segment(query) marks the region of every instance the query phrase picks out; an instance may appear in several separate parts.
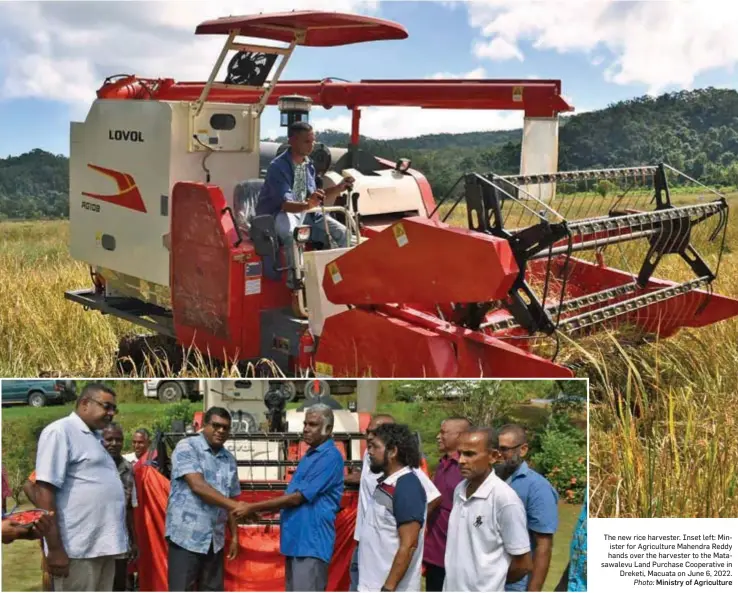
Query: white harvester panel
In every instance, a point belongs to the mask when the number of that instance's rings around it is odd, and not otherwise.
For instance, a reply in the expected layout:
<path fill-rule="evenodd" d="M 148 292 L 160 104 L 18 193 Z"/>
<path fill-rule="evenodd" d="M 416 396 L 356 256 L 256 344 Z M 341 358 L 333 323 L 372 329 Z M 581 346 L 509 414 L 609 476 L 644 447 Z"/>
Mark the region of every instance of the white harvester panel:
<path fill-rule="evenodd" d="M 207 182 L 207 170 L 210 174 L 210 183 L 221 187 L 228 203 L 232 204 L 233 187 L 241 180 L 258 177 L 258 148 L 259 122 L 248 105 L 208 104 L 196 118 L 189 103 L 148 101 L 95 100 L 85 122 L 71 124 L 70 171 L 70 250 L 72 257 L 83 262 L 164 286 L 169 286 L 169 252 L 163 239 L 170 231 L 171 189 L 177 181 Z M 192 129 L 197 129 L 202 144 L 194 140 Z"/>
<path fill-rule="evenodd" d="M 357 207 L 358 213 L 363 216 L 368 216 L 408 212 L 425 213 L 425 207 L 419 187 L 414 178 L 391 169 L 381 170 L 371 175 L 365 175 L 354 169 L 346 169 L 339 174 L 330 170 L 324 177 L 327 181 L 326 187 L 331 187 L 341 182 L 343 176 L 350 176 L 354 178 L 353 192 L 357 192 L 359 196 Z"/>
<path fill-rule="evenodd" d="M 525 117 L 524 122 L 523 135 L 521 147 L 521 158 L 520 175 L 532 175 L 542 173 L 552 173 L 558 171 L 559 127 L 558 117 L 550 118 L 537 118 Z M 551 201 L 555 196 L 556 186 L 556 183 L 533 184 L 522 187 L 533 197 L 542 201 Z"/>
<path fill-rule="evenodd" d="M 347 410 L 333 410 L 334 418 L 334 423 L 333 432 L 338 433 L 356 433 L 360 432 L 358 414 Z M 303 411 L 288 410 L 286 416 L 289 432 L 302 432 L 305 416 Z M 351 445 L 352 457 L 353 460 L 361 460 L 361 440 L 354 440 Z"/>
<path fill-rule="evenodd" d="M 246 433 L 267 430 L 266 407 L 264 403 L 264 395 L 268 389 L 268 380 L 218 380 L 216 381 L 205 381 L 204 398 L 205 410 L 213 406 L 223 407 L 229 411 L 232 417 L 232 433 Z M 279 442 L 254 440 L 232 440 L 225 441 L 224 447 L 240 461 L 283 461 L 284 456 Z M 275 466 L 273 467 L 239 467 L 238 472 L 240 481 L 275 481 L 283 478 L 285 470 Z"/>
<path fill-rule="evenodd" d="M 325 320 L 329 317 L 348 310 L 347 305 L 338 305 L 329 301 L 323 288 L 323 278 L 327 264 L 347 252 L 349 248 L 338 248 L 340 249 L 304 252 L 303 257 L 304 261 L 306 298 L 310 331 L 316 336 L 321 336 Z"/>

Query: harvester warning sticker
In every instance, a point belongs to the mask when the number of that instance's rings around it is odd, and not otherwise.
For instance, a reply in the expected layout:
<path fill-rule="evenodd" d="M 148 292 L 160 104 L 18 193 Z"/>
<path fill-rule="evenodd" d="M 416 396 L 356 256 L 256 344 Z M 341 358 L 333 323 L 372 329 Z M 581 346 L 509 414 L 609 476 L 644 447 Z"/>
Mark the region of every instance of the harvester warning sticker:
<path fill-rule="evenodd" d="M 261 262 L 250 262 L 245 265 L 245 295 L 253 295 L 261 293 Z"/>
<path fill-rule="evenodd" d="M 251 262 L 246 264 L 245 275 L 248 277 L 261 276 L 261 262 Z"/>
<path fill-rule="evenodd" d="M 245 295 L 253 295 L 261 293 L 261 278 L 259 277 L 257 278 L 247 278 L 245 284 Z"/>
<path fill-rule="evenodd" d="M 329 263 L 328 266 L 328 271 L 334 284 L 338 284 L 342 281 L 342 277 L 336 263 Z"/>
<path fill-rule="evenodd" d="M 398 246 L 402 247 L 408 244 L 409 242 L 406 232 L 402 223 L 397 223 L 393 228 L 394 235 L 396 239 Z"/>
<path fill-rule="evenodd" d="M 522 102 L 523 100 L 523 87 L 521 86 L 514 86 L 513 89 L 512 98 L 513 102 Z"/>

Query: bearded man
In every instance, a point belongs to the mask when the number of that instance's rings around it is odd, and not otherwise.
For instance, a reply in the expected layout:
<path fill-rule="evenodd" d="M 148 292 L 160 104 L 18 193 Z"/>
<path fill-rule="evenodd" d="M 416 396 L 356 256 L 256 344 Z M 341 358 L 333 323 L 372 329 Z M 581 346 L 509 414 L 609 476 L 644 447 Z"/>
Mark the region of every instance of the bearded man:
<path fill-rule="evenodd" d="M 515 424 L 508 424 L 499 429 L 499 450 L 503 460 L 495 466 L 495 471 L 500 478 L 506 481 L 519 496 L 525 508 L 533 563 L 532 572 L 516 582 L 506 584 L 505 591 L 541 591 L 549 569 L 553 545 L 553 536 L 558 526 L 558 494 L 546 478 L 529 467 L 524 459 L 528 451 L 527 435 L 524 428 Z"/>

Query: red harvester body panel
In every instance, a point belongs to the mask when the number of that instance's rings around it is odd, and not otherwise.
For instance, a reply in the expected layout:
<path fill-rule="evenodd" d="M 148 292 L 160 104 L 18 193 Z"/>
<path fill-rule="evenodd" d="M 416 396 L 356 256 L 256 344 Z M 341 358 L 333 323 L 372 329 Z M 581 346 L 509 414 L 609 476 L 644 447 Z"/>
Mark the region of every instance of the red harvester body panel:
<path fill-rule="evenodd" d="M 519 272 L 508 241 L 464 229 L 454 228 L 437 221 L 414 217 L 394 224 L 369 240 L 339 257 L 327 266 L 322 285 L 328 298 L 332 303 L 359 305 L 398 303 L 482 302 L 505 298 Z M 480 262 L 484 262 L 485 273 L 480 275 Z"/>
<path fill-rule="evenodd" d="M 263 262 L 250 242 L 237 243 L 239 239 L 231 217 L 225 209 L 227 204 L 219 187 L 197 183 L 182 182 L 175 184 L 172 194 L 172 217 L 170 283 L 175 330 L 178 341 L 187 347 L 191 345 L 218 358 L 224 356 L 239 360 L 261 357 L 261 314 L 264 310 L 288 307 L 291 301 L 291 294 L 283 281 L 276 281 L 263 274 Z"/>

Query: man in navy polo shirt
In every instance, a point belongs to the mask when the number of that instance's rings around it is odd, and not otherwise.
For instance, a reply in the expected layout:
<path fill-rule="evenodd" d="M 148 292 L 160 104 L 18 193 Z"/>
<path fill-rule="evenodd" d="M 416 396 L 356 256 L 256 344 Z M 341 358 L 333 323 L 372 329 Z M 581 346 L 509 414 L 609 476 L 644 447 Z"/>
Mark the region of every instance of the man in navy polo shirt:
<path fill-rule="evenodd" d="M 246 505 L 243 511 L 235 511 L 234 515 L 242 519 L 261 512 L 281 510 L 280 537 L 280 551 L 285 557 L 286 591 L 326 591 L 328 575 L 328 566 L 332 556 L 335 540 L 335 518 L 339 510 L 344 487 L 344 466 L 343 459 L 332 438 L 334 419 L 332 410 L 324 404 L 317 404 L 305 410 L 303 440 L 311 447 L 298 465 L 284 495 L 267 501 Z"/>
<path fill-rule="evenodd" d="M 350 177 L 344 178 L 341 183 L 324 190 L 317 190 L 315 168 L 309 156 L 315 147 L 315 134 L 312 127 L 306 122 L 293 122 L 288 129 L 289 148 L 270 163 L 256 208 L 256 215 L 270 214 L 275 217 L 276 232 L 285 248 L 286 263 L 289 269 L 287 284 L 292 289 L 297 289 L 293 273 L 293 232 L 297 226 L 306 225 L 311 226 L 311 240 L 328 245 L 329 241 L 326 231 L 326 225 L 335 247 L 346 247 L 346 227 L 331 217 L 316 213 L 304 214 L 307 210 L 319 207 L 326 199 L 331 200 L 347 189 L 355 181 Z"/>
<path fill-rule="evenodd" d="M 418 467 L 420 460 L 418 442 L 406 425 L 384 424 L 377 427 L 367 444 L 371 472 L 381 473 L 368 504 L 361 528 L 359 551 L 358 591 L 420 591 L 423 548 L 423 528 L 425 523 L 427 498 L 422 483 L 413 469 Z"/>
<path fill-rule="evenodd" d="M 545 477 L 531 469 L 523 459 L 528 451 L 527 438 L 525 428 L 515 424 L 508 424 L 499 429 L 499 450 L 504 461 L 495 468 L 499 476 L 508 483 L 521 499 L 525 508 L 533 562 L 532 572 L 519 581 L 506 584 L 505 591 L 541 591 L 549 569 L 553 545 L 553 536 L 558 526 L 558 493 Z"/>

